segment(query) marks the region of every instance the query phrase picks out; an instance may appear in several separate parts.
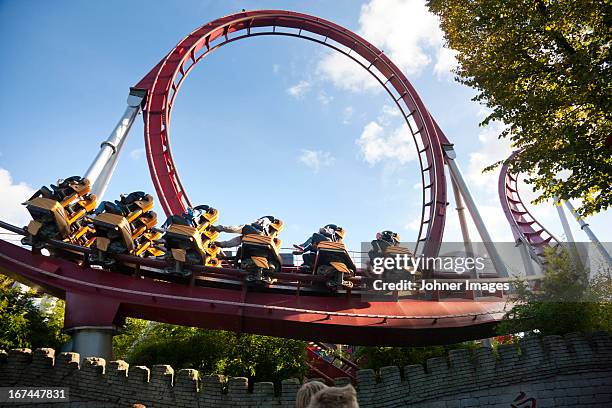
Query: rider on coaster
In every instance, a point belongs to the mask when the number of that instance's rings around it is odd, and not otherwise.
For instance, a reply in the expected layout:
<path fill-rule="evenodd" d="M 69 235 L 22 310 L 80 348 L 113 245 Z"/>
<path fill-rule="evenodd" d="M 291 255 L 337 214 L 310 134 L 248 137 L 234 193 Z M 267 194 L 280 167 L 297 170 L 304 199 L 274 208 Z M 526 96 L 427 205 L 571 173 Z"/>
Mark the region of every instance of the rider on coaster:
<path fill-rule="evenodd" d="M 341 242 L 344 235 L 344 230 L 340 227 L 334 224 L 328 224 L 320 228 L 318 232 L 316 232 L 301 245 L 293 245 L 296 249 L 295 254 L 302 254 L 303 262 L 301 269 L 310 270 L 312 268 L 315 256 L 312 246 L 322 241 Z"/>
<path fill-rule="evenodd" d="M 229 233 L 242 234 L 227 241 L 219 241 L 215 242 L 216 247 L 225 248 L 236 247 L 241 244 L 243 235 L 254 234 L 269 236 L 273 234 L 273 230 L 271 227 L 277 219 L 272 216 L 263 216 L 250 224 L 246 224 L 230 226 L 217 225 L 213 226 L 215 231 Z"/>
<path fill-rule="evenodd" d="M 400 240 L 400 234 L 387 230 L 376 233 L 376 240 L 371 241 L 372 249 L 368 253 L 370 260 L 381 257 L 384 255 L 386 249 L 393 246 L 399 246 Z"/>
<path fill-rule="evenodd" d="M 196 228 L 200 225 L 200 218 L 210 207 L 206 205 L 202 205 L 195 208 L 188 207 L 186 211 L 181 215 L 170 215 L 162 226 L 164 230 L 172 224 L 187 225 Z"/>
<path fill-rule="evenodd" d="M 412 258 L 414 254 L 407 248 L 400 246 L 400 238 L 399 234 L 388 230 L 376 233 L 376 239 L 371 241 L 372 249 L 368 253 L 370 261 L 370 268 L 374 263 L 375 259 L 382 258 L 400 256 L 404 257 L 405 256 Z M 392 280 L 394 281 L 409 278 L 419 272 L 414 268 L 414 264 L 411 260 L 408 267 L 400 268 L 384 268 L 382 275 L 384 279 Z"/>

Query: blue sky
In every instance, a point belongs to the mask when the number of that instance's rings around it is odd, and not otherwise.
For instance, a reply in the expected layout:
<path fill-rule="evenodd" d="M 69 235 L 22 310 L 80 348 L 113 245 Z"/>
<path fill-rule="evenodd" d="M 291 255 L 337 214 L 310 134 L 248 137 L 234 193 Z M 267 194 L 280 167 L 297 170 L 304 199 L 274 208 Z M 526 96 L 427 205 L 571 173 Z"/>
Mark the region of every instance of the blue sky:
<path fill-rule="evenodd" d="M 403 69 L 456 148 L 461 165 L 495 239 L 511 241 L 511 233 L 497 202 L 496 174 L 481 175 L 481 168 L 509 154 L 508 144 L 496 139 L 500 123 L 484 129 L 477 125 L 484 115 L 482 107 L 469 100 L 475 92 L 455 82 L 449 72 L 453 62 L 452 52 L 444 48 L 437 22 L 418 0 L 322 1 L 129 1 L 5 1 L 0 1 L 0 51 L 4 57 L 0 72 L 0 110 L 3 119 L 0 123 L 0 218 L 23 224 L 27 217 L 18 206 L 30 190 L 60 178 L 84 172 L 123 111 L 129 87 L 135 84 L 187 33 L 210 20 L 245 9 L 288 8 L 329 19 L 361 34 L 381 48 Z M 326 48 L 299 39 L 271 37 L 242 40 L 216 51 L 199 64 L 183 86 L 175 104 L 172 121 L 172 147 L 179 171 L 193 203 L 211 204 L 220 210 L 220 224 L 246 223 L 261 215 L 273 214 L 287 222 L 282 236 L 285 246 L 300 242 L 322 224 L 336 223 L 348 229 L 348 245 L 356 249 L 361 241 L 369 241 L 379 229 L 394 229 L 406 240 L 414 240 L 421 200 L 417 161 L 390 99 L 376 87 L 373 78 L 363 78 L 344 57 L 331 55 Z M 138 118 L 105 199 L 134 190 L 153 191 L 143 151 L 143 125 Z M 552 205 L 542 205 L 532 209 L 552 231 L 563 235 Z M 612 241 L 609 212 L 592 218 L 592 228 L 602 241 Z M 446 240 L 458 240 L 460 236 L 451 201 Z M 587 240 L 576 227 L 577 240 Z"/>

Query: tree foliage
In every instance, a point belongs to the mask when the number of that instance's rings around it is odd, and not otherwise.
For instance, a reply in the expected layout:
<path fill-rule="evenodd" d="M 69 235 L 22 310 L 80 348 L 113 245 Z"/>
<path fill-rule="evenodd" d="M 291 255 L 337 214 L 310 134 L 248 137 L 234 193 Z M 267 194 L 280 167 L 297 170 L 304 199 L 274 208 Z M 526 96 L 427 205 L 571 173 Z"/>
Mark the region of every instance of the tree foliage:
<path fill-rule="evenodd" d="M 539 290 L 532 290 L 525 282 L 518 284 L 518 293 L 513 307 L 498 326 L 497 330 L 500 334 L 536 331 L 543 335 L 560 335 L 572 332 L 578 332 L 589 333 L 601 330 L 612 332 L 612 276 L 609 269 L 602 269 L 589 279 L 589 271 L 583 267 L 575 265 L 568 251 L 564 251 L 558 254 L 551 251 L 547 255 L 547 265 Z"/>
<path fill-rule="evenodd" d="M 158 364 L 171 364 L 175 369 L 192 368 L 199 370 L 202 375 L 216 374 L 247 377 L 255 381 L 275 381 L 279 382 L 283 379 L 295 377 L 300 378 L 306 374 L 305 355 L 306 343 L 302 341 L 247 334 L 238 335 L 231 332 L 216 330 L 209 330 L 155 323 L 134 319 L 128 319 L 123 334 L 115 337 L 114 350 L 117 358 L 123 358 L 131 364 L 153 365 Z"/>
<path fill-rule="evenodd" d="M 509 125 L 499 136 L 509 138 L 520 152 L 510 164 L 516 172 L 526 173 L 528 181 L 541 193 L 536 202 L 555 197 L 581 199 L 583 203 L 578 212 L 587 215 L 604 210 L 612 204 L 612 126 L 610 51 L 612 34 L 610 1 L 604 0 L 428 0 L 428 7 L 439 17 L 449 46 L 457 51 L 458 66 L 456 73 L 459 81 L 478 90 L 475 100 L 484 103 L 492 112 L 481 125 L 497 120 Z"/>
<path fill-rule="evenodd" d="M 48 347 L 58 348 L 68 340 L 68 336 L 62 333 L 64 310 L 62 301 L 51 297 L 39 294 L 32 290 L 24 291 L 13 285 L 14 281 L 0 274 L 0 349 Z"/>

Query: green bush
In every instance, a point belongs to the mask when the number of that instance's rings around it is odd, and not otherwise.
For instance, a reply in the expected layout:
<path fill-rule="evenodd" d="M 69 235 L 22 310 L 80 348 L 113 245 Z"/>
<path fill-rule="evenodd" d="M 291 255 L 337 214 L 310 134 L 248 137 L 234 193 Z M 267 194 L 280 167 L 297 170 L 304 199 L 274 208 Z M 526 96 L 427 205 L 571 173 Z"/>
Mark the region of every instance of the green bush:
<path fill-rule="evenodd" d="M 283 379 L 294 377 L 300 378 L 305 375 L 307 368 L 305 364 L 305 342 L 294 340 L 247 334 L 238 335 L 231 332 L 216 330 L 208 330 L 142 321 L 135 319 L 128 319 L 123 334 L 115 337 L 114 350 L 117 358 L 123 358 L 131 364 L 147 365 L 162 364 L 170 364 L 174 369 L 191 368 L 199 370 L 202 375 L 217 374 L 232 376 L 243 376 L 255 381 L 274 381 L 279 382 Z"/>
<path fill-rule="evenodd" d="M 68 340 L 68 336 L 62 333 L 64 313 L 64 305 L 62 301 L 49 296 L 39 294 L 33 290 L 23 291 L 16 287 L 13 287 L 14 281 L 0 274 L 0 349 L 50 347 L 57 349 Z"/>
<path fill-rule="evenodd" d="M 589 278 L 589 270 L 575 265 L 568 251 L 557 253 L 550 251 L 546 254 L 547 264 L 539 290 L 532 290 L 526 282 L 518 282 L 518 291 L 513 308 L 506 315 L 501 323 L 496 327 L 499 334 L 526 332 L 535 331 L 543 335 L 561 335 L 571 332 L 578 332 L 589 333 L 601 330 L 612 332 L 612 277 L 609 269 L 602 268 L 595 276 Z"/>

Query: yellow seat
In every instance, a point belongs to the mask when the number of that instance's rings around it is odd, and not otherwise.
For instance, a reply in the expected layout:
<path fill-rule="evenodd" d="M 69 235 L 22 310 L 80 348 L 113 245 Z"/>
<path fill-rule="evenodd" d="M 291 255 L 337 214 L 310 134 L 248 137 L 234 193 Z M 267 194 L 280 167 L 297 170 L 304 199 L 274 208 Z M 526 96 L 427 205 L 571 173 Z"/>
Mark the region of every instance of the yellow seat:
<path fill-rule="evenodd" d="M 398 246 L 388 246 L 384 251 L 384 255 L 397 255 L 395 254 L 404 255 L 412 255 L 412 252 L 408 249 L 404 247 Z"/>
<path fill-rule="evenodd" d="M 135 248 L 130 225 L 127 219 L 121 215 L 109 213 L 100 213 L 94 219 L 94 225 L 102 225 L 113 228 L 120 232 L 123 241 L 128 251 L 132 252 Z M 98 237 L 96 240 L 96 247 L 105 252 L 110 242 L 106 242 L 107 238 Z"/>
<path fill-rule="evenodd" d="M 60 235 L 65 238 L 70 234 L 70 226 L 67 213 L 64 207 L 57 201 L 42 197 L 37 197 L 24 203 L 28 206 L 36 207 L 47 211 L 52 214 Z M 28 232 L 35 236 L 38 231 L 37 226 L 40 228 L 39 222 L 33 220 L 28 227 Z"/>
<path fill-rule="evenodd" d="M 322 241 L 315 245 L 315 247 L 321 250 L 322 249 L 336 251 L 340 251 L 345 252 L 346 250 L 345 246 L 342 242 Z"/>

